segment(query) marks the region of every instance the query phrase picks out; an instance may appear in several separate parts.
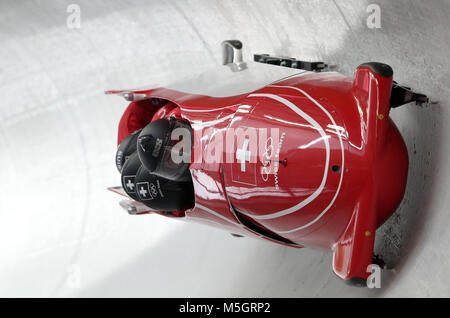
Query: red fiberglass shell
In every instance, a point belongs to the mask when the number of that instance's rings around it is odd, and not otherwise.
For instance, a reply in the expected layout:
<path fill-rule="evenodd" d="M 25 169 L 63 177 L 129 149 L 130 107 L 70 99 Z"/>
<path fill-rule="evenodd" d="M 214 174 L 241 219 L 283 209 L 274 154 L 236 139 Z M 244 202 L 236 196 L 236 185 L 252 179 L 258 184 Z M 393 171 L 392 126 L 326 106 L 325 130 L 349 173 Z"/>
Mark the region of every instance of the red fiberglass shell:
<path fill-rule="evenodd" d="M 184 219 L 218 227 L 234 233 L 262 238 L 281 244 L 296 247 L 314 247 L 333 251 L 333 268 L 336 274 L 344 279 L 368 277 L 367 267 L 372 261 L 375 231 L 396 209 L 403 196 L 407 178 L 408 162 L 407 150 L 398 129 L 389 117 L 392 71 L 385 64 L 369 63 L 359 67 L 353 79 L 334 72 L 300 72 L 250 91 L 232 95 L 215 97 L 168 87 L 139 90 L 109 92 L 121 94 L 131 92 L 142 98 L 156 97 L 166 99 L 179 106 L 181 117 L 190 122 L 194 131 L 193 160 L 190 169 L 193 178 L 195 194 L 195 208 L 185 211 Z M 226 147 L 219 146 L 225 138 L 229 138 Z"/>

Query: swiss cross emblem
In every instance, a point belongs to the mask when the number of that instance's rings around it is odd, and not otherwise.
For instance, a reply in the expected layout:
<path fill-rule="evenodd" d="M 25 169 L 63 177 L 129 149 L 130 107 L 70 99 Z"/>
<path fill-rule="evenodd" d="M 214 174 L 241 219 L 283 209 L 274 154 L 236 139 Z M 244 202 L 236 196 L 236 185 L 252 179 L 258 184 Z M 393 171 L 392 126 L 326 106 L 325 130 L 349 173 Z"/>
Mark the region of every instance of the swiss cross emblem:
<path fill-rule="evenodd" d="M 154 198 L 152 194 L 151 188 L 149 184 L 149 182 L 141 182 L 136 184 L 137 188 L 137 192 L 140 199 L 143 200 L 153 200 Z"/>
<path fill-rule="evenodd" d="M 231 164 L 232 181 L 238 183 L 256 186 L 256 170 L 257 150 L 257 146 L 256 141 L 249 137 L 242 137 L 237 136 L 235 143 L 235 162 Z"/>
<path fill-rule="evenodd" d="M 251 152 L 248 148 L 249 143 L 249 139 L 245 139 L 244 142 L 243 146 L 241 149 L 237 149 L 236 154 L 236 160 L 238 160 L 240 162 L 241 166 L 241 172 L 245 172 L 246 170 L 246 163 L 247 161 L 250 162 L 251 156 Z"/>
<path fill-rule="evenodd" d="M 136 193 L 135 176 L 124 176 L 123 178 L 123 182 L 125 186 L 127 193 Z"/>

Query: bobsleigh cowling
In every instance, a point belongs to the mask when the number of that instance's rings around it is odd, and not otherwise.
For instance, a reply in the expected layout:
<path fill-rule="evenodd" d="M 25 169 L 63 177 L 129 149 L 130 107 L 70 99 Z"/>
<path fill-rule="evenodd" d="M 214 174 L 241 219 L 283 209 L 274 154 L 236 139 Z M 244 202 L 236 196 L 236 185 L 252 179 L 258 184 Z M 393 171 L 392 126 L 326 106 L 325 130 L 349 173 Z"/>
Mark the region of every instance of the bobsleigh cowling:
<path fill-rule="evenodd" d="M 372 264 L 376 229 L 394 213 L 403 197 L 406 185 L 408 168 L 408 153 L 400 132 L 389 116 L 390 109 L 410 101 L 393 79 L 392 67 L 381 63 L 366 63 L 357 67 L 354 79 L 335 72 L 314 72 L 294 67 L 295 59 L 273 58 L 263 54 L 265 61 L 247 62 L 225 58 L 226 64 L 196 77 L 174 84 L 140 89 L 110 91 L 106 93 L 120 95 L 132 102 L 121 120 L 119 131 L 119 143 L 133 132 L 160 118 L 174 117 L 187 122 L 192 128 L 192 154 L 189 170 L 194 193 L 191 207 L 175 211 L 157 211 L 139 195 L 139 184 L 133 184 L 129 177 L 116 191 L 127 196 L 127 183 L 131 183 L 136 195 L 124 204 L 134 214 L 155 213 L 217 227 L 239 236 L 250 236 L 297 248 L 308 247 L 330 250 L 333 254 L 333 270 L 340 278 L 353 283 L 363 283 L 371 273 L 367 266 Z M 233 43 L 225 43 L 229 47 L 238 52 L 240 48 Z M 133 149 L 138 148 L 133 138 Z"/>

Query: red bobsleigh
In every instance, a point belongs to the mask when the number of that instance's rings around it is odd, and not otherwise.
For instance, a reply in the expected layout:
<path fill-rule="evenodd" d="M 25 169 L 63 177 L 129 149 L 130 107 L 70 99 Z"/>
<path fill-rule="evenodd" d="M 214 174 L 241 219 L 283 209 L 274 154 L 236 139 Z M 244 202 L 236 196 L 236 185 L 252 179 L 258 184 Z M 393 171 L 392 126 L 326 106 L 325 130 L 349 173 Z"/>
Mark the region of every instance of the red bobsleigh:
<path fill-rule="evenodd" d="M 224 43 L 225 65 L 189 80 L 174 84 L 141 89 L 112 91 L 106 93 L 122 95 L 131 103 L 122 118 L 119 127 L 119 144 L 123 144 L 123 140 L 132 140 L 132 148 L 139 151 L 136 141 L 146 128 L 167 118 L 174 118 L 190 126 L 192 145 L 188 167 L 189 180 L 182 180 L 192 185 L 193 193 L 182 187 L 166 199 L 174 202 L 181 198 L 184 203 L 175 209 L 156 208 L 148 198 L 160 195 L 165 198 L 159 181 L 147 181 L 134 174 L 122 175 L 122 186 L 112 189 L 130 198 L 121 204 L 133 214 L 155 213 L 215 226 L 239 236 L 255 237 L 295 248 L 310 247 L 333 251 L 333 270 L 341 278 L 353 283 L 365 282 L 369 275 L 368 266 L 373 263 L 374 240 L 376 229 L 394 213 L 404 195 L 408 169 L 408 153 L 404 142 L 397 128 L 389 116 L 390 109 L 412 101 L 423 102 L 426 98 L 394 83 L 391 66 L 379 63 L 367 63 L 358 67 L 354 79 L 335 72 L 324 72 L 325 63 L 308 63 L 289 58 L 255 54 L 255 62 L 242 62 L 240 58 L 241 42 L 228 41 Z M 119 151 L 118 166 L 120 171 L 129 156 L 124 149 Z M 139 154 L 134 159 L 141 164 L 143 157 Z M 148 168 L 144 161 L 139 173 Z"/>

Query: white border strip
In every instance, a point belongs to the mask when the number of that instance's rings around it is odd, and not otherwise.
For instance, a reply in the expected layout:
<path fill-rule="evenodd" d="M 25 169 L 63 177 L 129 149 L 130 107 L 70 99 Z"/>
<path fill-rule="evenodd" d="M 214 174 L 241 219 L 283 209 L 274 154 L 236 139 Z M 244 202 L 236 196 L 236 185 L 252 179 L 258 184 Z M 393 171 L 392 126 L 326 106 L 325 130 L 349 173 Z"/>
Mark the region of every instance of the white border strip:
<path fill-rule="evenodd" d="M 284 216 L 295 212 L 302 208 L 311 202 L 320 195 L 324 188 L 326 183 L 329 168 L 330 156 L 330 147 L 328 139 L 326 134 L 322 127 L 311 117 L 298 108 L 296 105 L 286 99 L 276 95 L 272 94 L 252 94 L 247 97 L 264 97 L 272 99 L 277 101 L 283 104 L 292 110 L 307 121 L 317 129 L 324 141 L 326 149 L 326 158 L 324 171 L 321 183 L 314 193 L 296 205 L 290 208 L 277 212 L 264 215 L 256 215 L 250 214 L 243 212 L 239 212 L 248 216 L 259 220 L 272 219 Z"/>
<path fill-rule="evenodd" d="M 341 174 L 338 187 L 334 197 L 328 206 L 312 221 L 305 225 L 286 231 L 276 231 L 276 233 L 283 234 L 291 233 L 309 227 L 318 221 L 331 207 L 335 201 L 340 191 L 342 185 L 344 170 L 345 172 L 345 160 L 343 142 L 340 134 L 337 130 L 337 125 L 330 113 L 306 92 L 299 88 L 290 86 L 274 85 L 270 85 L 266 87 L 290 88 L 298 91 L 304 95 L 309 99 L 324 112 L 333 124 L 339 139 L 342 155 L 342 161 Z M 253 97 L 265 95 L 271 95 L 276 97 L 275 99 L 279 101 L 284 100 L 291 104 L 290 106 L 282 102 L 284 104 L 308 121 L 310 121 L 298 113 L 303 113 L 318 125 L 311 117 L 301 111 L 298 107 L 286 100 L 276 95 L 268 94 L 252 94 L 247 97 Z M 295 208 L 313 196 L 318 190 L 312 195 L 294 207 L 274 213 L 275 215 L 280 213 L 283 215 L 272 217 L 266 215 L 262 216 L 257 216 L 245 214 L 255 219 L 270 219 L 289 214 L 296 211 L 288 212 L 292 209 Z M 226 221 L 234 225 L 237 225 L 243 228 L 243 225 L 232 221 L 212 210 L 199 204 L 196 204 L 197 207 Z M 189 109 L 181 108 L 181 110 L 188 112 L 211 112 L 225 109 L 240 105 L 241 104 L 237 104 L 220 108 L 203 110 L 199 109 Z M 329 165 L 329 147 L 328 138 L 321 134 L 326 142 L 327 150 L 327 166 Z M 325 133 L 320 125 L 319 132 Z M 325 175 L 328 171 L 328 166 L 325 173 Z M 302 205 L 304 206 L 311 201 Z M 307 75 L 303 73 L 300 75 Z"/>
<path fill-rule="evenodd" d="M 333 118 L 329 112 L 306 92 L 299 88 L 290 86 L 271 85 L 267 87 L 273 87 L 288 88 L 296 90 L 301 93 L 309 99 L 325 113 L 333 124 L 335 128 L 340 142 L 342 157 L 342 161 L 341 174 L 338 187 L 336 191 L 335 195 L 329 205 L 312 221 L 304 225 L 290 230 L 282 231 L 276 231 L 276 233 L 285 234 L 290 233 L 307 228 L 317 222 L 331 207 L 334 203 L 340 191 L 342 185 L 343 177 L 345 169 L 345 161 L 344 148 L 341 136 L 337 130 L 337 126 Z"/>
<path fill-rule="evenodd" d="M 195 123 L 195 122 L 191 124 L 193 127 L 198 128 L 204 128 L 213 126 L 217 124 L 225 121 L 234 117 L 236 113 L 232 113 L 232 114 L 225 116 L 215 120 L 202 122 Z"/>
<path fill-rule="evenodd" d="M 210 109 L 194 109 L 184 108 L 180 107 L 180 110 L 187 112 L 212 112 L 221 110 L 225 109 L 230 108 L 241 105 L 242 104 L 236 104 L 232 105 L 218 108 Z"/>

